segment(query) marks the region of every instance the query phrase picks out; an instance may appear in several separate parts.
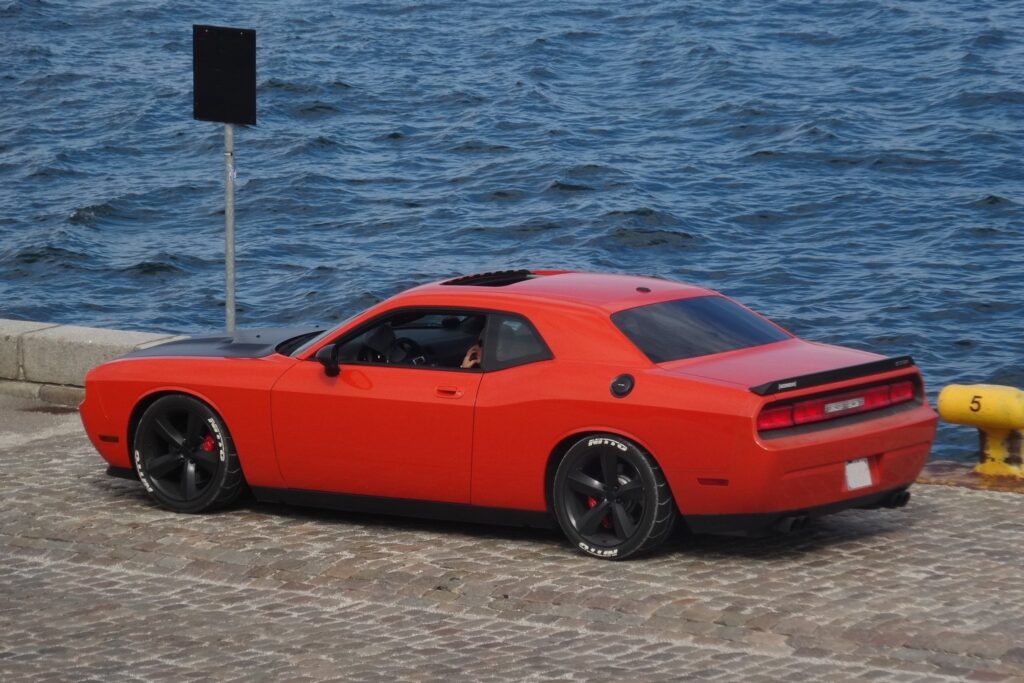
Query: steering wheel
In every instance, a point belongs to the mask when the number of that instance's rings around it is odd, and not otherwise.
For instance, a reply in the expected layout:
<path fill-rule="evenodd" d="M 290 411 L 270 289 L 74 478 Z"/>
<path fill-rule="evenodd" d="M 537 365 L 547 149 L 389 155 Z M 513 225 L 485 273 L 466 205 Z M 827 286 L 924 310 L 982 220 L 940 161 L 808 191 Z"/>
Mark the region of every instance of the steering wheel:
<path fill-rule="evenodd" d="M 428 363 L 428 358 L 426 353 L 420 344 L 411 338 L 405 337 L 400 337 L 395 339 L 391 347 L 386 354 L 386 362 L 394 364 L 406 362 L 416 365 L 424 365 Z"/>

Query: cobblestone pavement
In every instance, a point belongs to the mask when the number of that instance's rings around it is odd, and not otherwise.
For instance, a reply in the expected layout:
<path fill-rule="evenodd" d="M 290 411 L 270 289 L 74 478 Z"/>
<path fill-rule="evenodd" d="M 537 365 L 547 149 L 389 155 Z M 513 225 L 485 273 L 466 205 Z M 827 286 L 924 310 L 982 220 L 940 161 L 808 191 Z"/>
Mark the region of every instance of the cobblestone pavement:
<path fill-rule="evenodd" d="M 799 533 L 766 539 L 676 538 L 665 552 L 637 561 L 609 563 L 577 555 L 554 533 L 251 505 L 209 516 L 178 516 L 151 505 L 138 483 L 108 478 L 73 415 L 45 415 L 30 403 L 0 401 L 0 681 L 45 680 L 303 681 L 684 680 L 770 681 L 775 680 L 1024 680 L 1024 495 L 917 485 L 911 505 L 901 511 L 853 511 L 829 518 Z"/>

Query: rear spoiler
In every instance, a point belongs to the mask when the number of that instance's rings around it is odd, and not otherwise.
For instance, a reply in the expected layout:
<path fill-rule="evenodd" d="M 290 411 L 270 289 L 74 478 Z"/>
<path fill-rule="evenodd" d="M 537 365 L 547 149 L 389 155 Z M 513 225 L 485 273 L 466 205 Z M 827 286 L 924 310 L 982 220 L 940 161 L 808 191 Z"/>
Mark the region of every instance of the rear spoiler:
<path fill-rule="evenodd" d="M 811 387 L 915 366 L 914 362 L 911 356 L 899 356 L 878 361 L 805 375 L 786 379 L 773 381 L 749 388 L 751 392 L 762 396 L 776 394 L 780 392 Z"/>

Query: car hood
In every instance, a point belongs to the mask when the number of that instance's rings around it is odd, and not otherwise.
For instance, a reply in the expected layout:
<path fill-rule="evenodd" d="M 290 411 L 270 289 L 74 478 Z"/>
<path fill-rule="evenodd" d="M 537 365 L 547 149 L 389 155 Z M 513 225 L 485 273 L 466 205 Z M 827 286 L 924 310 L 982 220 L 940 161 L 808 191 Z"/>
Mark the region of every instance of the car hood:
<path fill-rule="evenodd" d="M 238 330 L 232 335 L 196 337 L 172 341 L 129 353 L 124 358 L 186 356 L 240 358 L 255 358 L 264 357 L 274 353 L 277 346 L 286 341 L 302 335 L 323 332 L 322 328 L 310 326 L 297 327 Z"/>
<path fill-rule="evenodd" d="M 748 388 L 787 378 L 824 372 L 879 361 L 885 357 L 873 353 L 801 340 L 794 338 L 776 343 L 693 359 L 679 360 L 661 365 L 672 374 L 695 378 L 714 380 Z"/>

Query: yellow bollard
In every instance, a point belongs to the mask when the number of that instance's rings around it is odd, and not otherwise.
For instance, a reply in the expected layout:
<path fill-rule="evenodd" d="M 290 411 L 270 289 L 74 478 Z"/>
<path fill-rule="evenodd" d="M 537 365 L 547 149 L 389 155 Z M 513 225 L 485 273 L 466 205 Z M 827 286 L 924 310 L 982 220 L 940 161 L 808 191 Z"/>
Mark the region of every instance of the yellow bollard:
<path fill-rule="evenodd" d="M 980 461 L 974 471 L 982 475 L 1011 476 L 1024 479 L 1024 469 L 1022 459 L 1022 439 L 1024 435 L 1024 391 L 1011 387 L 992 385 L 949 385 L 941 391 L 938 400 L 938 412 L 944 420 L 951 423 L 975 426 L 979 429 L 981 440 Z"/>

